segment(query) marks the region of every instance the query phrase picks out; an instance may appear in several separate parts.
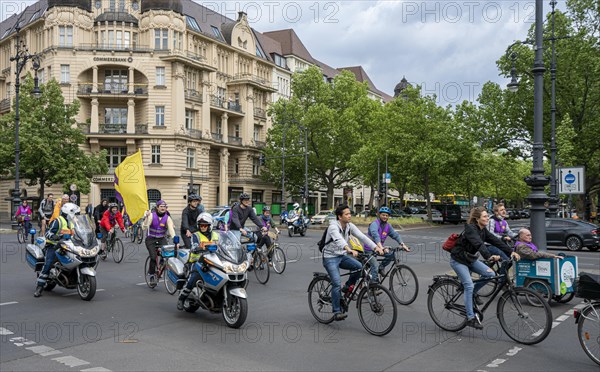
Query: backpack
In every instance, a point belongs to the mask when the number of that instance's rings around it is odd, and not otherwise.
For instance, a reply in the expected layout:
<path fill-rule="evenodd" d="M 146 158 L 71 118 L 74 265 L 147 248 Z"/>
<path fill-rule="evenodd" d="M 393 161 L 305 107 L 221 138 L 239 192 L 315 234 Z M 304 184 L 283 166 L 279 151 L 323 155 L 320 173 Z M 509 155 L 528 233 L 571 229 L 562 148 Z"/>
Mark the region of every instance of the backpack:
<path fill-rule="evenodd" d="M 461 237 L 462 233 L 460 235 L 453 232 L 443 244 L 442 247 L 444 250 L 449 252 L 453 250 L 453 249 L 456 245 L 458 241 Z"/>
<path fill-rule="evenodd" d="M 325 229 L 321 238 L 317 243 L 317 244 L 319 251 L 319 252 L 323 252 L 324 247 L 328 244 L 330 244 L 333 240 L 333 238 L 330 238 L 329 241 L 325 241 L 327 234 L 328 229 L 329 228 Z M 341 229 L 340 228 L 340 233 L 342 233 Z"/>

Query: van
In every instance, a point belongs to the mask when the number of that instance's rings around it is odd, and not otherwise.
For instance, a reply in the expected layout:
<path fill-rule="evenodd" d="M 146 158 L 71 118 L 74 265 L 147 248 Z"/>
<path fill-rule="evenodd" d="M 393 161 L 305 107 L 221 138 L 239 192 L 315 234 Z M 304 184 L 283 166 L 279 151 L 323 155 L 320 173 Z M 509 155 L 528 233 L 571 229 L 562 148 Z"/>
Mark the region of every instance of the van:
<path fill-rule="evenodd" d="M 446 223 L 446 222 L 450 223 L 457 224 L 461 222 L 461 210 L 459 205 L 449 204 L 441 204 L 433 206 L 442 213 L 443 222 Z"/>

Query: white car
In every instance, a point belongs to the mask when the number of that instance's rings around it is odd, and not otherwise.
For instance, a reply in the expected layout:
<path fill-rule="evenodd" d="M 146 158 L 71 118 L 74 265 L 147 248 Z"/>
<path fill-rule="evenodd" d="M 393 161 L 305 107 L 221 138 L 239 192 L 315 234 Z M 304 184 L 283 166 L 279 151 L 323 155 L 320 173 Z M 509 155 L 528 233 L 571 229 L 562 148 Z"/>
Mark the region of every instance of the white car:
<path fill-rule="evenodd" d="M 330 221 L 335 219 L 335 214 L 331 211 L 321 211 L 310 219 L 311 224 L 322 224 Z"/>
<path fill-rule="evenodd" d="M 424 221 L 428 220 L 427 210 L 425 209 L 420 209 L 415 213 L 410 215 L 410 217 L 419 218 L 420 218 Z M 435 209 L 432 209 L 432 222 L 439 223 L 443 223 L 443 217 L 441 212 Z"/>

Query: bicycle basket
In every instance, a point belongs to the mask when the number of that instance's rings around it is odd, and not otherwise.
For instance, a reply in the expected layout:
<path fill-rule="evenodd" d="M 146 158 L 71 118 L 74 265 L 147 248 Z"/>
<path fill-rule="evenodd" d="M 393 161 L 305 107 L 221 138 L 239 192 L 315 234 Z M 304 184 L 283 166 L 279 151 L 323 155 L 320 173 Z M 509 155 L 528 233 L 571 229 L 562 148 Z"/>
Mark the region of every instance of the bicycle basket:
<path fill-rule="evenodd" d="M 175 253 L 175 245 L 166 245 L 161 247 L 161 253 L 162 257 L 166 258 L 169 257 L 174 257 Z"/>

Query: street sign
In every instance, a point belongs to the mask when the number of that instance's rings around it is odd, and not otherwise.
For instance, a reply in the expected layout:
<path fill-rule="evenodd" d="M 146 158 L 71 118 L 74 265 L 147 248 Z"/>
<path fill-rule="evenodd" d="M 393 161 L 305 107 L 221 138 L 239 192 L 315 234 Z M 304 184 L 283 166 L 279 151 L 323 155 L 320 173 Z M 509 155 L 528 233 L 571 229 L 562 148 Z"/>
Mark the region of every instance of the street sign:
<path fill-rule="evenodd" d="M 76 191 L 77 190 L 77 186 L 75 184 L 71 184 L 70 186 L 70 190 L 72 191 Z"/>
<path fill-rule="evenodd" d="M 386 184 L 390 184 L 391 182 L 391 174 L 389 173 L 385 173 L 384 176 L 385 178 L 385 182 Z"/>
<path fill-rule="evenodd" d="M 561 194 L 585 194 L 585 170 L 583 166 L 579 167 L 559 168 L 560 189 L 559 192 Z"/>

